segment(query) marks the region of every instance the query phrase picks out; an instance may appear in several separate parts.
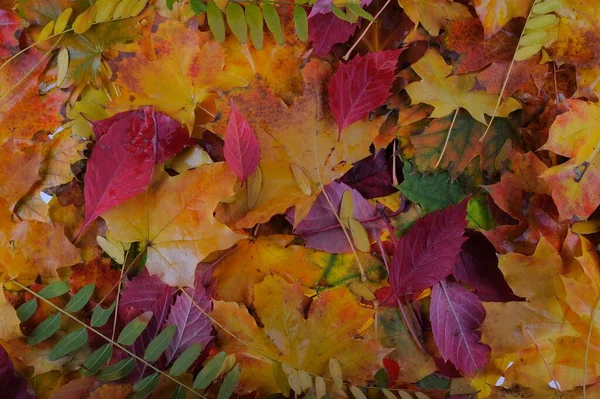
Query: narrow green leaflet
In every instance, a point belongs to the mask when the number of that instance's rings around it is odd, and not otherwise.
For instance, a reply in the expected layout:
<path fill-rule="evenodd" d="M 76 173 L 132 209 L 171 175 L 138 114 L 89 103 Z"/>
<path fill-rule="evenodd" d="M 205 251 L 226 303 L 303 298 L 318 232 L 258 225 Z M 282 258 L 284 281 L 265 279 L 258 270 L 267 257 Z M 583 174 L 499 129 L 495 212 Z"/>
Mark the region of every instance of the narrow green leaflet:
<path fill-rule="evenodd" d="M 241 368 L 239 364 L 235 364 L 237 365 L 226 375 L 220 388 L 218 394 L 217 399 L 229 399 L 233 393 L 238 383 L 241 372 Z"/>
<path fill-rule="evenodd" d="M 340 19 L 351 23 L 355 23 L 356 21 L 345 13 L 344 11 L 332 4 L 330 8 L 334 15 Z"/>
<path fill-rule="evenodd" d="M 169 399 L 184 399 L 186 398 L 186 394 L 182 386 L 178 386 L 171 394 Z"/>
<path fill-rule="evenodd" d="M 91 322 L 92 327 L 98 327 L 102 326 L 107 323 L 115 308 L 117 302 L 113 302 L 111 306 L 105 309 L 98 305 L 94 308 L 92 315 Z"/>
<path fill-rule="evenodd" d="M 138 399 L 142 399 L 151 394 L 158 386 L 160 378 L 160 374 L 157 372 L 152 374 L 145 377 L 133 385 L 133 388 L 135 392 L 133 398 Z"/>
<path fill-rule="evenodd" d="M 207 7 L 207 19 L 209 27 L 215 38 L 219 42 L 223 42 L 225 39 L 225 25 L 222 11 L 218 7 L 213 0 L 209 0 Z"/>
<path fill-rule="evenodd" d="M 247 42 L 247 26 L 243 8 L 238 4 L 230 0 L 226 7 L 226 16 L 227 22 L 231 30 L 238 40 L 239 42 L 243 44 Z"/>
<path fill-rule="evenodd" d="M 293 16 L 294 24 L 296 33 L 299 39 L 305 43 L 308 39 L 308 21 L 306 12 L 303 6 L 295 5 L 294 7 Z"/>
<path fill-rule="evenodd" d="M 262 8 L 265 22 L 269 30 L 273 35 L 275 39 L 279 45 L 284 45 L 284 38 L 280 20 L 279 16 L 275 7 L 271 3 L 262 4 Z"/>
<path fill-rule="evenodd" d="M 411 162 L 405 161 L 403 168 L 404 181 L 397 187 L 408 199 L 421 205 L 425 213 L 429 213 L 439 209 L 443 209 L 451 205 L 458 204 L 465 196 L 463 190 L 458 181 L 453 181 L 446 171 L 430 175 L 425 175 L 414 170 Z"/>
<path fill-rule="evenodd" d="M 70 288 L 68 282 L 62 281 L 57 281 L 59 282 L 52 283 L 41 289 L 38 294 L 43 298 L 48 299 L 54 298 L 64 294 L 68 292 Z"/>
<path fill-rule="evenodd" d="M 152 340 L 146 349 L 144 355 L 144 360 L 151 362 L 158 360 L 158 359 L 166 349 L 172 340 L 174 335 L 177 330 L 177 325 L 169 325 L 161 331 L 161 333 Z"/>
<path fill-rule="evenodd" d="M 73 312 L 80 311 L 89 301 L 95 289 L 95 285 L 92 283 L 87 285 L 82 288 L 74 295 L 71 298 L 65 307 L 65 311 L 69 312 Z"/>
<path fill-rule="evenodd" d="M 173 5 L 175 1 L 176 0 L 166 0 L 166 5 L 168 9 L 168 10 L 172 11 L 173 9 Z"/>
<path fill-rule="evenodd" d="M 250 38 L 255 48 L 259 50 L 263 48 L 263 17 L 261 9 L 257 5 L 253 4 L 245 4 L 245 15 L 249 31 Z"/>
<path fill-rule="evenodd" d="M 202 12 L 206 12 L 207 8 L 206 4 L 201 0 L 190 0 L 190 7 L 191 9 L 196 15 L 200 15 Z"/>
<path fill-rule="evenodd" d="M 126 358 L 111 365 L 107 367 L 100 372 L 96 378 L 102 381 L 113 381 L 118 380 L 125 377 L 131 373 L 134 369 L 135 365 L 135 360 L 132 358 Z"/>
<path fill-rule="evenodd" d="M 361 7 L 359 3 L 346 3 L 346 8 L 350 10 L 356 14 L 357 15 L 366 19 L 370 21 L 373 21 L 374 19 L 372 15 L 363 9 Z"/>
<path fill-rule="evenodd" d="M 133 344 L 136 340 L 146 328 L 153 316 L 153 311 L 148 311 L 141 314 L 129 322 L 123 329 L 119 335 L 117 342 L 122 345 L 128 346 Z"/>
<path fill-rule="evenodd" d="M 489 210 L 487 203 L 486 194 L 480 193 L 470 198 L 467 207 L 467 214 L 468 228 L 477 229 L 490 230 L 495 226 L 495 222 Z"/>
<path fill-rule="evenodd" d="M 113 350 L 113 344 L 107 343 L 92 353 L 85 362 L 83 366 L 87 371 L 86 375 L 92 375 L 97 373 L 106 363 L 111 358 Z"/>
<path fill-rule="evenodd" d="M 202 351 L 202 345 L 198 344 L 194 344 L 189 347 L 176 359 L 171 368 L 169 372 L 170 376 L 178 376 L 184 373 L 196 360 L 200 355 Z"/>
<path fill-rule="evenodd" d="M 38 307 L 38 303 L 36 298 L 33 298 L 19 306 L 16 311 L 17 316 L 22 323 L 26 321 L 33 316 Z"/>
<path fill-rule="evenodd" d="M 28 338 L 28 345 L 35 345 L 47 339 L 51 336 L 58 331 L 61 325 L 61 313 L 56 313 L 46 319 L 37 326 L 32 333 Z"/>
<path fill-rule="evenodd" d="M 204 389 L 209 386 L 211 382 L 215 379 L 227 355 L 226 352 L 220 352 L 212 358 L 198 374 L 193 384 L 193 389 Z"/>
<path fill-rule="evenodd" d="M 88 338 L 88 332 L 86 328 L 82 328 L 73 332 L 72 332 L 61 339 L 52 350 L 49 355 L 49 360 L 54 361 L 61 357 L 66 355 L 76 350 L 81 347 L 87 342 Z"/>

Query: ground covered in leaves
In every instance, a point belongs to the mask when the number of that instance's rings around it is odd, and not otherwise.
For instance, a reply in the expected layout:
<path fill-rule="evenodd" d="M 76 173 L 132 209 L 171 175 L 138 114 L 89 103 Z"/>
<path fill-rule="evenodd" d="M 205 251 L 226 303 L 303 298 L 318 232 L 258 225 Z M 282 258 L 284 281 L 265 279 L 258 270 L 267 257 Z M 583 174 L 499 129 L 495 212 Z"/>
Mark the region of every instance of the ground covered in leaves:
<path fill-rule="evenodd" d="M 0 299 L 0 398 L 274 398 L 279 397 L 328 398 L 600 398 L 600 263 L 598 255 L 600 224 L 600 3 L 595 0 L 325 0 L 289 2 L 214 0 L 0 0 Z"/>

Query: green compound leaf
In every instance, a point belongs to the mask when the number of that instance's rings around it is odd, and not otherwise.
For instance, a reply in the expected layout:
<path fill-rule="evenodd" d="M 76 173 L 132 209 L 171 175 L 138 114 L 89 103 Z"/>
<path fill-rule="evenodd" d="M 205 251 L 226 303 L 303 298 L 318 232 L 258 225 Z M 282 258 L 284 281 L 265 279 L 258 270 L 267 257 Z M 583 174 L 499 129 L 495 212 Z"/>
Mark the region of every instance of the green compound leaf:
<path fill-rule="evenodd" d="M 54 361 L 76 350 L 81 347 L 87 342 L 88 338 L 88 332 L 86 328 L 82 328 L 67 335 L 60 340 L 52 350 L 49 355 L 49 360 Z"/>
<path fill-rule="evenodd" d="M 227 355 L 226 352 L 220 352 L 212 358 L 198 374 L 193 384 L 193 389 L 204 389 L 209 386 L 216 377 Z"/>
<path fill-rule="evenodd" d="M 231 30 L 238 40 L 239 42 L 243 44 L 247 42 L 247 26 L 243 8 L 238 4 L 234 2 L 229 1 L 226 8 L 226 16 L 227 22 Z"/>
<path fill-rule="evenodd" d="M 202 345 L 198 344 L 193 344 L 184 351 L 175 361 L 170 369 L 169 374 L 173 376 L 178 376 L 184 373 L 197 359 L 200 355 L 202 351 Z"/>
<path fill-rule="evenodd" d="M 218 42 L 222 43 L 225 39 L 226 32 L 225 31 L 225 26 L 223 14 L 220 9 L 213 0 L 209 0 L 207 7 L 207 19 L 209 27 L 215 38 Z"/>
<path fill-rule="evenodd" d="M 133 385 L 133 388 L 135 392 L 133 396 L 134 399 L 142 399 L 151 394 L 158 386 L 160 378 L 160 374 L 157 372 L 152 374 L 145 377 Z"/>
<path fill-rule="evenodd" d="M 273 35 L 275 39 L 279 45 L 284 45 L 284 38 L 282 29 L 280 19 L 275 6 L 269 3 L 267 3 L 262 5 L 262 8 L 265 22 L 269 30 Z"/>
<path fill-rule="evenodd" d="M 241 368 L 239 364 L 236 365 L 226 376 L 219 390 L 218 394 L 217 399 L 229 399 L 233 393 L 239 381 L 240 376 L 241 372 Z"/>
<path fill-rule="evenodd" d="M 253 4 L 245 4 L 245 15 L 249 31 L 250 38 L 254 46 L 257 50 L 261 50 L 263 46 L 263 40 L 264 36 L 263 29 L 263 17 L 261 9 L 257 5 Z"/>
<path fill-rule="evenodd" d="M 111 343 L 107 343 L 92 353 L 85 362 L 83 366 L 87 370 L 86 375 L 92 375 L 97 373 L 108 361 L 112 357 L 113 347 Z"/>
<path fill-rule="evenodd" d="M 304 42 L 307 42 L 308 38 L 308 21 L 306 12 L 303 6 L 295 5 L 294 7 L 293 16 L 294 24 L 296 33 L 299 39 Z"/>
<path fill-rule="evenodd" d="M 421 205 L 425 213 L 429 213 L 437 210 L 446 208 L 448 206 L 457 204 L 466 196 L 458 181 L 452 181 L 447 171 L 445 171 L 431 175 L 425 175 L 413 170 L 412 164 L 408 161 L 404 163 L 403 169 L 404 181 L 397 187 L 408 199 Z"/>
<path fill-rule="evenodd" d="M 54 298 L 64 294 L 68 292 L 70 288 L 68 282 L 62 281 L 57 281 L 59 282 L 52 283 L 41 289 L 38 294 L 43 298 L 48 299 Z"/>
<path fill-rule="evenodd" d="M 37 298 L 33 298 L 19 306 L 16 311 L 17 316 L 22 323 L 26 322 L 30 318 L 33 316 L 38 307 L 38 303 Z"/>
<path fill-rule="evenodd" d="M 134 369 L 135 365 L 135 360 L 132 358 L 127 358 L 113 364 L 104 369 L 98 374 L 97 379 L 103 381 L 113 381 L 118 380 L 125 377 L 131 373 Z"/>
<path fill-rule="evenodd" d="M 57 313 L 49 317 L 39 324 L 28 338 L 28 345 L 35 345 L 51 337 L 55 333 L 59 330 L 61 323 L 61 313 Z"/>
<path fill-rule="evenodd" d="M 195 15 L 199 15 L 203 12 L 206 12 L 207 8 L 206 4 L 201 0 L 190 0 L 190 7 L 192 11 L 193 11 Z"/>
<path fill-rule="evenodd" d="M 72 297 L 69 301 L 65 307 L 65 311 L 69 312 L 73 312 L 80 311 L 89 301 L 95 289 L 95 285 L 93 283 L 87 285 L 82 288 L 74 295 Z"/>
<path fill-rule="evenodd" d="M 91 324 L 94 327 L 99 327 L 105 325 L 108 321 L 114 310 L 116 305 L 116 300 L 111 306 L 105 309 L 98 305 L 94 308 L 92 315 Z"/>
<path fill-rule="evenodd" d="M 122 345 L 128 346 L 133 344 L 136 340 L 146 328 L 153 316 L 153 311 L 148 311 L 141 314 L 132 320 L 124 327 L 119 336 L 117 342 Z"/>
<path fill-rule="evenodd" d="M 169 325 L 161 331 L 159 335 L 154 338 L 150 343 L 146 349 L 144 355 L 144 360 L 151 362 L 158 360 L 158 359 L 170 344 L 177 329 L 177 325 Z"/>

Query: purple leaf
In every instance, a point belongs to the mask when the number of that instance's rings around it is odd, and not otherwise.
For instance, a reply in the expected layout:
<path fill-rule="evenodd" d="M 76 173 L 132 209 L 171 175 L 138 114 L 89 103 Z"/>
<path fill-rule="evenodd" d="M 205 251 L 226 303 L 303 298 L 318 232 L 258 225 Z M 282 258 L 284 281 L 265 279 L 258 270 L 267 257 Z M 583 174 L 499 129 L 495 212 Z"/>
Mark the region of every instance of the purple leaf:
<path fill-rule="evenodd" d="M 453 275 L 459 280 L 469 285 L 482 300 L 489 301 L 500 301 L 504 302 L 509 301 L 519 300 L 519 297 L 515 296 L 498 267 L 498 258 L 494 247 L 479 231 L 466 234 L 470 237 L 463 243 L 462 248 L 457 261 L 454 266 Z"/>
<path fill-rule="evenodd" d="M 13 363 L 5 349 L 0 345 L 0 398 L 23 399 L 33 399 L 36 397 L 30 389 L 29 389 L 27 381 L 16 372 Z"/>
<path fill-rule="evenodd" d="M 352 23 L 344 21 L 337 17 L 332 13 L 318 14 L 313 16 L 308 19 L 309 33 L 309 39 L 313 45 L 313 53 L 317 56 L 321 56 L 326 55 L 332 49 L 335 44 L 346 42 L 354 33 L 360 25 L 360 22 Z"/>
<path fill-rule="evenodd" d="M 306 247 L 321 250 L 330 253 L 347 253 L 352 251 L 351 247 L 336 217 L 323 193 L 321 193 L 315 202 L 307 215 L 297 226 L 294 233 L 301 236 L 306 240 Z M 336 211 L 339 215 L 340 206 L 343 194 L 346 190 L 350 190 L 352 195 L 354 208 L 354 218 L 361 222 L 365 220 L 376 218 L 378 215 L 376 208 L 363 198 L 359 192 L 342 183 L 333 182 L 324 188 Z M 374 228 L 378 229 L 384 226 L 383 222 L 379 219 L 362 223 L 367 231 Z"/>
<path fill-rule="evenodd" d="M 385 149 L 381 149 L 377 153 L 355 163 L 349 171 L 341 177 L 339 181 L 348 185 L 357 190 L 367 199 L 386 196 L 394 193 L 398 191 L 393 185 L 392 174 L 392 156 L 387 154 Z"/>
<path fill-rule="evenodd" d="M 252 129 L 245 118 L 236 108 L 232 101 L 231 109 L 224 142 L 224 155 L 227 163 L 239 179 L 243 182 L 255 171 L 258 165 L 260 156 L 260 145 Z"/>
<path fill-rule="evenodd" d="M 171 343 L 166 351 L 166 360 L 168 364 L 174 358 L 193 344 L 201 344 L 204 349 L 213 337 L 212 332 L 212 324 L 206 313 L 211 311 L 212 303 L 211 299 L 202 283 L 204 276 L 198 273 L 194 285 L 195 288 L 188 288 L 184 291 L 189 295 L 181 294 L 176 300 L 175 304 L 171 306 L 170 314 L 167 320 L 167 324 L 177 325 L 177 330 Z M 196 305 L 198 305 L 204 312 L 200 311 Z M 193 297 L 193 302 L 189 299 Z"/>
<path fill-rule="evenodd" d="M 459 284 L 451 282 L 442 281 L 433 287 L 431 298 L 430 317 L 434 338 L 444 360 L 450 361 L 462 372 L 469 374 L 485 365 L 490 348 L 484 344 L 480 343 L 481 333 L 477 330 L 484 321 L 486 314 L 485 310 L 477 296 Z"/>
<path fill-rule="evenodd" d="M 461 246 L 466 239 L 463 235 L 467 223 L 466 218 L 466 211 L 467 199 L 459 204 L 430 214 L 416 222 L 409 230 L 407 234 L 398 241 L 394 253 L 394 257 L 390 267 L 389 279 L 393 294 L 399 296 L 417 294 L 444 279 L 450 274 L 461 250 Z"/>

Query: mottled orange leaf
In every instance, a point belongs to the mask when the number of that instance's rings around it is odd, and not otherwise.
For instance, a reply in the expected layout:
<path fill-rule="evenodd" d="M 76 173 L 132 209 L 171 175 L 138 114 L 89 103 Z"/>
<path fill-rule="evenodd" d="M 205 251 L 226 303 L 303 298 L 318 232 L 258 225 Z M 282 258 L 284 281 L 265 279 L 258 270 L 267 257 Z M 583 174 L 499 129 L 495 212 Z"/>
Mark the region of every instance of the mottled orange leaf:
<path fill-rule="evenodd" d="M 273 376 L 272 360 L 283 361 L 294 367 L 317 375 L 329 377 L 329 360 L 333 358 L 339 361 L 343 368 L 344 379 L 356 384 L 361 384 L 372 377 L 382 365 L 383 357 L 390 352 L 374 340 L 358 339 L 358 331 L 374 314 L 373 310 L 359 306 L 359 299 L 346 288 L 337 288 L 324 292 L 311 303 L 307 318 L 304 317 L 303 303 L 305 299 L 299 285 L 290 284 L 278 277 L 268 277 L 254 288 L 254 305 L 264 328 L 259 327 L 246 308 L 233 302 L 215 301 L 212 317 L 243 341 L 250 343 L 251 347 L 246 346 L 223 330 L 218 328 L 219 340 L 222 349 L 235 354 L 238 362 L 243 366 L 238 392 L 249 392 L 257 390 L 261 396 L 281 392 Z"/>
<path fill-rule="evenodd" d="M 291 106 L 287 105 L 259 81 L 247 89 L 238 89 L 217 100 L 218 107 L 224 116 L 215 124 L 209 127 L 223 137 L 230 110 L 229 100 L 233 101 L 254 129 L 259 141 L 261 157 L 259 164 L 263 177 L 262 186 L 255 205 L 250 209 L 247 204 L 246 187 L 236 186 L 236 194 L 232 203 L 220 205 L 218 212 L 218 219 L 241 228 L 264 222 L 277 213 L 283 213 L 293 205 L 296 210 L 296 221 L 301 220 L 306 214 L 323 186 L 340 177 L 357 161 L 368 155 L 368 147 L 378 132 L 380 119 L 373 121 L 360 121 L 344 129 L 341 141 L 337 141 L 338 129 L 326 101 L 323 91 L 331 74 L 331 68 L 321 61 L 313 60 L 303 68 L 305 85 L 303 96 L 297 98 Z M 300 186 L 298 174 L 308 181 L 306 188 Z"/>
<path fill-rule="evenodd" d="M 159 275 L 164 282 L 173 286 L 188 286 L 193 284 L 196 265 L 211 252 L 228 248 L 244 237 L 234 232 L 214 219 L 213 212 L 219 202 L 231 196 L 236 178 L 225 163 L 217 163 L 209 165 L 204 165 L 171 178 L 162 168 L 158 167 L 148 188 L 140 194 L 112 208 L 102 216 L 114 239 L 125 243 L 140 242 L 148 251 L 147 268 L 152 275 Z"/>
<path fill-rule="evenodd" d="M 571 159 L 566 162 L 549 169 L 541 176 L 553 186 L 552 196 L 557 206 L 561 218 L 572 220 L 586 220 L 600 204 L 600 193 L 597 189 L 598 181 L 600 181 L 600 168 L 598 167 L 600 146 L 600 106 L 594 103 L 577 100 L 568 100 L 567 104 L 569 109 L 566 113 L 558 116 L 550 129 L 549 139 L 542 148 Z"/>
<path fill-rule="evenodd" d="M 82 288 L 88 284 L 93 283 L 95 288 L 92 299 L 97 302 L 104 299 L 103 303 L 107 306 L 111 304 L 116 299 L 117 293 L 116 285 L 119 281 L 120 271 L 111 269 L 110 264 L 110 260 L 104 259 L 96 258 L 91 261 L 76 265 L 71 270 L 70 279 L 71 293 L 73 294 L 77 292 Z"/>
<path fill-rule="evenodd" d="M 41 148 L 41 144 L 36 144 L 23 149 L 19 149 L 12 139 L 0 147 L 0 163 L 2 167 L 0 170 L 0 203 L 2 207 L 6 205 L 11 212 L 19 200 L 27 194 L 33 184 L 41 178 L 38 172 L 39 165 L 42 160 Z"/>

